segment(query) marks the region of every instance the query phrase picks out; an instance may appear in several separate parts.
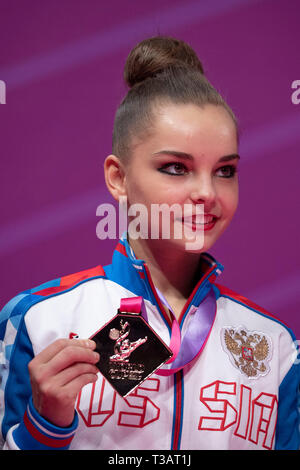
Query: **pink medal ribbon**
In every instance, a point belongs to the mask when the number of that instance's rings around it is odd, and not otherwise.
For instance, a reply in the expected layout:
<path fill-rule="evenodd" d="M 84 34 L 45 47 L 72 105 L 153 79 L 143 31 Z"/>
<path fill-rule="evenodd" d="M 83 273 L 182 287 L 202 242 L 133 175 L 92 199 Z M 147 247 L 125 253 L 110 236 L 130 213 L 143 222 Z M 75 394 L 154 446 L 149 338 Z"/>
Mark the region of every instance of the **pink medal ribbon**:
<path fill-rule="evenodd" d="M 163 303 L 169 310 L 172 317 L 172 325 L 171 338 L 169 348 L 173 351 L 173 356 L 165 364 L 173 363 L 172 368 L 166 369 L 159 369 L 154 373 L 164 376 L 169 376 L 179 371 L 193 360 L 200 355 L 209 336 L 214 320 L 216 312 L 216 299 L 212 286 L 209 291 L 194 313 L 187 330 L 181 341 L 181 332 L 179 324 L 172 310 L 160 292 L 157 289 L 157 293 Z M 121 299 L 120 307 L 120 311 L 124 312 L 141 314 L 144 320 L 148 322 L 147 314 L 143 298 L 141 297 L 134 297 L 130 298 L 125 298 Z"/>

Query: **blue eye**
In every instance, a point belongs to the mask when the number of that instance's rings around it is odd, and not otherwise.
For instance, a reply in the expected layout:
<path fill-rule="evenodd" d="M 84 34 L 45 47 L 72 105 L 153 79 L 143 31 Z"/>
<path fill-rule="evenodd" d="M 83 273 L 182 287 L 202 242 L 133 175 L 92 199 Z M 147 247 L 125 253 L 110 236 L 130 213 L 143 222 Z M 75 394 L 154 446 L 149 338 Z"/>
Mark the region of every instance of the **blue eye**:
<path fill-rule="evenodd" d="M 159 171 L 166 174 L 174 176 L 180 176 L 184 175 L 188 173 L 188 170 L 185 165 L 177 162 L 175 163 L 168 163 L 164 165 L 160 168 L 157 170 Z"/>

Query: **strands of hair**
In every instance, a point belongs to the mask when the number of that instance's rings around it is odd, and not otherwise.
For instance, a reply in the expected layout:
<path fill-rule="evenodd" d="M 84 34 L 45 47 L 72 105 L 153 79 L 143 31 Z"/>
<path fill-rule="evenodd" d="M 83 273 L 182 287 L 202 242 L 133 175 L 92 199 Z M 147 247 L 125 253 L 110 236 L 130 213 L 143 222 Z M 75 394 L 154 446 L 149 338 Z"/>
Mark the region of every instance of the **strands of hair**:
<path fill-rule="evenodd" d="M 116 111 L 113 129 L 112 152 L 124 161 L 129 160 L 133 145 L 133 140 L 140 141 L 146 138 L 153 131 L 155 124 L 155 111 L 160 107 L 166 104 L 194 104 L 200 107 L 210 104 L 224 107 L 232 118 L 236 126 L 238 139 L 238 126 L 236 117 L 231 109 L 219 93 L 205 77 L 202 63 L 193 49 L 186 42 L 167 36 L 156 36 L 142 41 L 135 46 L 128 55 L 124 68 L 124 80 L 129 89 Z"/>

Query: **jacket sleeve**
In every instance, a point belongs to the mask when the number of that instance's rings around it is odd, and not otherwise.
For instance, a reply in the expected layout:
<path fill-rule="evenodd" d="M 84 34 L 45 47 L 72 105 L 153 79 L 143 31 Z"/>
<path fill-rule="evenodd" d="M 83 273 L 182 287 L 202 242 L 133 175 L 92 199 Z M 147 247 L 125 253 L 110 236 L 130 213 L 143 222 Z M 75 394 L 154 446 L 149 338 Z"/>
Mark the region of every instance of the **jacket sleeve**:
<path fill-rule="evenodd" d="M 78 417 L 76 413 L 72 425 L 67 428 L 60 428 L 47 421 L 37 413 L 33 405 L 31 394 L 31 388 L 28 367 L 28 363 L 35 357 L 24 319 L 26 312 L 31 305 L 29 296 L 21 294 L 11 300 L 0 313 L 0 353 L 1 393 L 0 398 L 1 442 L 4 450 L 43 450 L 59 449 L 64 450 L 68 449 L 75 434 L 78 423 Z"/>
<path fill-rule="evenodd" d="M 278 412 L 276 430 L 275 450 L 299 450 L 300 446 L 300 356 L 298 342 L 292 337 L 294 347 L 293 356 L 293 360 L 290 360 L 291 366 L 283 379 L 279 388 L 278 407 Z M 287 352 L 289 349 L 286 344 L 285 349 Z"/>

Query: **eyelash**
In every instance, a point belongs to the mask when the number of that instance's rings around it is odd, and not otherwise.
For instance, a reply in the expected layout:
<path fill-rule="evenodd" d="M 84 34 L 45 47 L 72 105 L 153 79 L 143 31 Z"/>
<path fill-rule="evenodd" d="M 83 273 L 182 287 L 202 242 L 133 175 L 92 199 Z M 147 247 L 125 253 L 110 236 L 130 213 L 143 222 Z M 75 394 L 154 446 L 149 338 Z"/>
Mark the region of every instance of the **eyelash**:
<path fill-rule="evenodd" d="M 157 170 L 163 173 L 167 174 L 171 176 L 184 176 L 184 174 L 188 173 L 188 170 L 185 165 L 178 162 L 174 163 L 169 163 L 165 164 L 160 168 Z M 223 176 L 223 178 L 228 178 L 226 179 L 232 178 L 236 174 L 237 170 L 236 166 L 232 165 L 226 165 L 221 167 L 216 171 L 227 169 L 231 170 L 229 176 Z M 165 170 L 170 167 L 175 166 L 180 167 L 185 170 L 185 173 L 172 173 Z"/>

